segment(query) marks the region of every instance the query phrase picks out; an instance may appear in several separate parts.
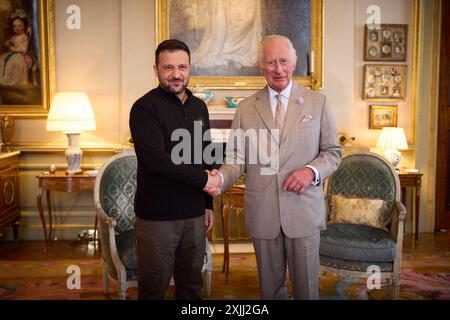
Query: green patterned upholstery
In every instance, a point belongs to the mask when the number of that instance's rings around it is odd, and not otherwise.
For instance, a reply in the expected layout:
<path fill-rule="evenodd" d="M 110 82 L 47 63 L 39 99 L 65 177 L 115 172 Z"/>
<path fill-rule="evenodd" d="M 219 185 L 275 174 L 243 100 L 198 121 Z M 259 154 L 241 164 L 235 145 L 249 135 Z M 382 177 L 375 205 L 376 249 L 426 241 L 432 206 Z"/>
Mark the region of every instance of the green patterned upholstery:
<path fill-rule="evenodd" d="M 115 220 L 115 240 L 117 253 L 126 270 L 127 280 L 137 280 L 136 243 L 134 226 L 135 224 L 134 199 L 136 188 L 137 158 L 133 153 L 116 159 L 107 166 L 102 174 L 100 183 L 99 200 L 103 210 L 107 216 Z M 113 267 L 112 261 L 107 261 L 108 271 L 113 278 L 117 279 L 117 274 Z M 103 239 L 103 232 L 108 237 L 107 225 L 100 223 L 100 234 Z M 109 241 L 102 241 L 103 244 L 109 245 Z M 111 260 L 108 254 L 107 259 Z"/>
<path fill-rule="evenodd" d="M 355 261 L 373 261 L 394 262 L 396 254 L 396 245 L 395 241 L 391 239 L 390 233 L 384 230 L 364 225 L 340 224 L 327 225 L 327 230 L 321 231 L 321 238 L 320 251 L 321 255 Z"/>
<path fill-rule="evenodd" d="M 385 163 L 378 158 L 370 156 L 366 154 L 353 154 L 343 158 L 339 167 L 330 179 L 328 188 L 327 198 L 329 202 L 328 205 L 331 206 L 331 197 L 336 194 L 364 198 L 381 199 L 387 201 L 387 207 L 384 213 L 385 217 L 384 221 L 389 221 L 391 217 L 393 204 L 394 204 L 396 188 L 395 179 L 391 170 Z"/>
<path fill-rule="evenodd" d="M 320 256 L 320 265 L 336 269 L 366 273 L 369 267 L 375 265 L 379 267 L 381 272 L 393 272 L 393 263 L 374 261 L 370 262 L 362 261 L 355 261 L 351 260 L 339 259 L 334 258 L 325 256 Z"/>
<path fill-rule="evenodd" d="M 110 164 L 105 170 L 102 176 L 100 187 L 100 203 L 105 213 L 116 221 L 116 231 L 120 232 L 134 229 L 135 218 L 134 207 L 134 197 L 136 190 L 137 162 L 136 156 L 132 155 L 119 158 Z"/>
<path fill-rule="evenodd" d="M 338 168 L 328 179 L 325 190 L 327 205 L 329 213 L 332 204 L 331 200 L 333 195 L 340 195 L 352 198 L 382 199 L 388 204 L 384 212 L 384 221 L 391 221 L 387 226 L 388 231 L 360 224 L 328 224 L 326 230 L 321 230 L 320 257 L 320 263 L 324 271 L 359 279 L 367 276 L 368 267 L 374 265 L 379 267 L 383 276 L 392 280 L 393 295 L 394 299 L 398 298 L 404 224 L 406 210 L 399 200 L 400 196 L 399 191 L 400 184 L 398 176 L 394 169 L 382 156 L 369 152 L 363 152 L 349 155 L 343 158 Z"/>

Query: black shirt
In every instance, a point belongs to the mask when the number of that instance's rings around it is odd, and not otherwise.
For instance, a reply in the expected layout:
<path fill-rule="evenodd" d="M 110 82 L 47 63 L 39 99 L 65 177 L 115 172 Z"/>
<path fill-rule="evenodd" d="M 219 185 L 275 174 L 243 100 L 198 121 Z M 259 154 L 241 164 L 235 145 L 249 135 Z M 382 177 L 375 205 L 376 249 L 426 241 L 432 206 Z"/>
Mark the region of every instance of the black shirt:
<path fill-rule="evenodd" d="M 150 220 L 170 220 L 194 218 L 204 214 L 205 208 L 212 209 L 212 198 L 202 190 L 206 184 L 208 177 L 205 170 L 212 168 L 204 163 L 202 155 L 204 148 L 211 142 L 202 140 L 205 131 L 210 128 L 208 111 L 204 102 L 192 95 L 190 91 L 186 90 L 188 97 L 184 104 L 177 96 L 159 87 L 149 92 L 135 102 L 130 113 L 130 128 L 138 161 L 137 178 L 137 188 L 135 198 L 135 213 L 140 218 Z M 189 132 L 191 141 L 182 137 L 172 142 L 172 135 L 176 129 L 183 129 L 184 132 L 176 131 L 181 134 Z M 171 155 L 174 147 L 177 155 L 181 155 L 184 160 L 189 159 L 180 164 L 173 162 Z M 181 145 L 180 142 L 191 147 L 190 158 L 188 150 L 179 151 Z M 197 143 L 197 152 L 195 152 L 195 143 Z"/>

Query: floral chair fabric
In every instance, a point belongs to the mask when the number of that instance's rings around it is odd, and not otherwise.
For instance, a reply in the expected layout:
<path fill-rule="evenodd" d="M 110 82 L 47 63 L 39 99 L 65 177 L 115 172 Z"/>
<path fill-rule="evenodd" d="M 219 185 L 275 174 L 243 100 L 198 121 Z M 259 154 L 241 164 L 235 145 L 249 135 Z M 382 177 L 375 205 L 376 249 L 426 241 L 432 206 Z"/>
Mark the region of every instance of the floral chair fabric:
<path fill-rule="evenodd" d="M 331 213 L 332 195 L 340 195 L 353 198 L 380 199 L 386 202 L 383 220 L 388 221 L 387 230 L 357 223 L 347 223 L 327 224 L 327 229 L 321 232 L 320 257 L 321 268 L 323 271 L 354 278 L 364 278 L 368 276 L 367 271 L 369 266 L 377 265 L 380 269 L 382 279 L 387 279 L 392 285 L 394 298 L 398 298 L 403 238 L 404 222 L 406 211 L 404 207 L 400 202 L 400 187 L 399 178 L 393 166 L 379 155 L 369 152 L 350 154 L 343 158 L 339 167 L 333 175 L 329 177 L 325 186 L 326 206 Z"/>
<path fill-rule="evenodd" d="M 134 152 L 128 151 L 113 157 L 102 166 L 96 178 L 94 195 L 96 210 L 100 223 L 100 238 L 102 246 L 102 257 L 104 268 L 103 278 L 105 295 L 109 290 L 109 279 L 118 282 L 119 288 L 119 299 L 125 299 L 127 287 L 137 287 L 138 279 L 136 249 L 134 197 L 136 191 L 137 159 Z M 207 237 L 204 264 L 202 271 L 206 273 L 206 284 L 207 294 L 209 297 L 211 290 L 212 258 Z"/>

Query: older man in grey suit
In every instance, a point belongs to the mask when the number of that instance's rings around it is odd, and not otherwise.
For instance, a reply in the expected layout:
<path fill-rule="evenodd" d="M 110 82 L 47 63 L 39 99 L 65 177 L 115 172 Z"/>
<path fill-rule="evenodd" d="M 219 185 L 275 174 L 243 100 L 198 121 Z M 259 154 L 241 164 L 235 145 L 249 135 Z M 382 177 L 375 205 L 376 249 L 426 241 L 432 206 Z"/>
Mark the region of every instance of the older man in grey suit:
<path fill-rule="evenodd" d="M 223 185 L 218 188 L 207 190 L 213 195 L 231 186 L 246 171 L 245 214 L 247 231 L 251 235 L 257 259 L 261 295 L 261 299 L 288 299 L 286 283 L 286 269 L 288 269 L 295 299 L 318 299 L 318 285 L 320 230 L 325 229 L 325 212 L 322 181 L 336 170 L 340 162 L 342 150 L 338 143 L 336 126 L 325 97 L 321 94 L 306 89 L 293 81 L 292 76 L 296 66 L 297 56 L 291 41 L 284 36 L 272 35 L 262 40 L 259 51 L 258 64 L 269 85 L 240 103 L 232 124 L 232 129 L 266 131 L 271 143 L 271 165 L 261 161 L 264 157 L 251 157 L 253 143 L 246 143 L 240 152 L 235 148 L 227 153 L 227 161 L 220 169 Z M 273 170 L 272 174 L 267 170 L 269 165 Z"/>

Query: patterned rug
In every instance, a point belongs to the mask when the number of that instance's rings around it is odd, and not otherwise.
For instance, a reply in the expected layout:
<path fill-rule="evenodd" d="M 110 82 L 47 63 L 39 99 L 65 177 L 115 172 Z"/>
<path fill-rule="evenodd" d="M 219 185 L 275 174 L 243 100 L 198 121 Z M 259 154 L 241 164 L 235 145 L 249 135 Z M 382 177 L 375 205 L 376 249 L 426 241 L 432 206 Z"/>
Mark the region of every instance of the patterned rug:
<path fill-rule="evenodd" d="M 101 260 L 97 259 L 79 260 L 25 261 L 0 261 L 0 299 L 5 300 L 45 300 L 49 299 L 60 300 L 78 300 L 117 299 L 117 288 L 115 284 L 110 285 L 110 295 L 103 295 L 102 270 Z M 405 255 L 403 260 L 400 290 L 400 299 L 409 300 L 450 300 L 450 252 L 437 255 Z M 222 264 L 222 255 L 213 255 L 214 269 L 212 279 L 212 293 L 209 299 L 222 300 L 237 299 L 259 299 L 256 266 L 256 262 L 253 254 L 232 254 L 230 258 L 230 272 L 228 285 L 224 283 L 225 275 L 221 272 Z M 368 291 L 365 284 L 361 284 L 329 274 L 321 274 L 320 281 L 320 293 L 321 299 L 332 300 L 344 300 L 391 299 L 391 292 L 389 287 Z M 81 268 L 81 289 L 68 290 L 67 281 L 71 274 L 67 273 L 67 268 L 73 264 Z M 127 291 L 128 299 L 137 299 L 137 290 L 132 288 Z M 173 298 L 173 290 L 169 290 L 167 295 L 168 299 Z"/>

